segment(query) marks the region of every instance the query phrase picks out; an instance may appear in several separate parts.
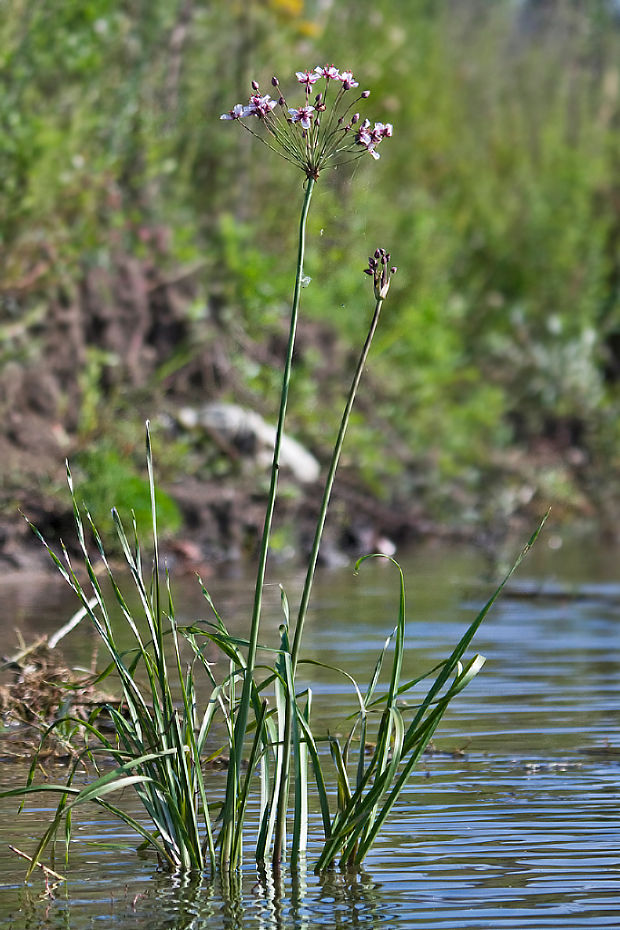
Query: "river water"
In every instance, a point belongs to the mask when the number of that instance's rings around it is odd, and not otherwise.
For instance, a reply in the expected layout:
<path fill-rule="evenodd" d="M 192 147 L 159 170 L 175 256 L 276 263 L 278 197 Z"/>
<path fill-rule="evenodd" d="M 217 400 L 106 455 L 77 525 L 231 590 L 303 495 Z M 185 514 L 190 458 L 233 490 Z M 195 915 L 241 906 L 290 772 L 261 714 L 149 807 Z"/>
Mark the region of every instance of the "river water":
<path fill-rule="evenodd" d="M 7 852 L 8 842 L 30 851 L 47 820 L 46 803 L 32 802 L 17 819 L 15 802 L 0 801 L 0 926 L 15 928 L 247 928 L 378 927 L 429 930 L 464 928 L 553 928 L 620 927 L 620 568 L 616 551 L 588 541 L 570 543 L 548 531 L 528 557 L 512 586 L 484 623 L 473 645 L 488 658 L 482 672 L 456 700 L 441 725 L 435 741 L 437 753 L 424 757 L 360 873 L 315 876 L 310 865 L 319 846 L 309 842 L 308 869 L 276 879 L 248 864 L 233 885 L 206 878 L 180 879 L 156 872 L 152 862 L 138 858 L 132 836 L 96 811 L 76 827 L 67 883 L 48 895 L 40 878 L 23 887 L 23 863 Z M 364 563 L 357 577 L 349 567 L 319 573 L 305 641 L 305 655 L 345 668 L 363 682 L 369 679 L 379 649 L 395 622 L 398 592 L 394 566 L 376 561 Z M 403 558 L 408 596 L 406 676 L 413 675 L 448 655 L 492 587 L 484 579 L 487 568 L 479 554 L 466 548 L 424 547 Z M 59 626 L 75 607 L 48 579 L 42 588 L 5 588 L 0 608 L 0 633 L 5 643 L 17 624 L 29 635 Z M 308 677 L 315 694 L 314 724 L 338 731 L 338 722 L 356 705 L 350 687 L 336 674 L 314 667 Z M 207 580 L 215 602 L 232 629 L 244 632 L 251 603 L 251 579 L 240 573 Z M 209 614 L 192 579 L 175 585 L 180 620 Z M 71 662 L 89 664 L 93 645 L 91 631 L 78 627 L 65 643 Z M 275 641 L 281 619 L 278 587 L 267 587 L 263 640 Z M 274 567 L 271 579 L 283 582 L 292 603 L 302 581 L 292 570 Z M 0 766 L 1 786 L 17 785 L 26 776 L 23 767 Z M 213 774 L 214 791 L 224 776 Z"/>

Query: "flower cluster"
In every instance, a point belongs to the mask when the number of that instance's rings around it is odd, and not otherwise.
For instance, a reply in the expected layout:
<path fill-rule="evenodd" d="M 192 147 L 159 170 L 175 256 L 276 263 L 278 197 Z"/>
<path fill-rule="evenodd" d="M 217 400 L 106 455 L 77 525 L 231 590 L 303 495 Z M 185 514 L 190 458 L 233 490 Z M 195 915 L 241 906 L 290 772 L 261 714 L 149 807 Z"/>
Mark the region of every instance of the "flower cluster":
<path fill-rule="evenodd" d="M 371 91 L 365 90 L 351 101 L 348 92 L 360 86 L 350 71 L 341 71 L 333 65 L 316 66 L 313 70 L 295 72 L 297 80 L 303 87 L 306 98 L 299 107 L 289 107 L 275 76 L 271 82 L 279 95 L 276 100 L 268 94 L 261 95 L 257 81 L 252 82 L 252 92 L 247 105 L 237 104 L 219 119 L 233 121 L 242 121 L 249 117 L 256 117 L 260 124 L 258 132 L 243 121 L 243 126 L 269 147 L 302 169 L 309 178 L 317 179 L 320 171 L 331 161 L 336 166 L 367 152 L 376 160 L 380 157 L 376 149 L 381 141 L 393 135 L 392 124 L 374 123 L 373 127 L 367 118 L 360 123 L 360 114 L 353 111 L 357 102 L 368 98 Z"/>
<path fill-rule="evenodd" d="M 365 119 L 355 137 L 357 144 L 363 146 L 371 155 L 375 159 L 379 159 L 380 155 L 375 150 L 377 145 L 385 138 L 391 137 L 393 133 L 393 128 L 391 124 L 387 123 L 376 122 L 371 130 L 369 120 Z"/>
<path fill-rule="evenodd" d="M 391 275 L 395 274 L 398 269 L 394 266 L 390 266 L 390 253 L 384 249 L 379 248 L 375 250 L 374 256 L 369 257 L 368 266 L 363 272 L 373 277 L 375 296 L 377 300 L 383 300 L 387 296 L 390 285 Z"/>

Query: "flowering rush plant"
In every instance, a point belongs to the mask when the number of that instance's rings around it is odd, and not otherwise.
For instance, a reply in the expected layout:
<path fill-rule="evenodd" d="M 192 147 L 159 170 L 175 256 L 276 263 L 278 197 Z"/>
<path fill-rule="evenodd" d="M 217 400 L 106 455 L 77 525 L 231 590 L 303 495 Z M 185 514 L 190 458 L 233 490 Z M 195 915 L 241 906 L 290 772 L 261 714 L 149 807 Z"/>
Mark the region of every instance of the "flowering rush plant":
<path fill-rule="evenodd" d="M 304 196 L 301 210 L 295 281 L 269 487 L 248 640 L 229 633 L 204 586 L 202 590 L 218 622 L 177 625 L 167 576 L 161 578 L 153 465 L 147 424 L 147 459 L 152 521 L 152 570 L 143 561 L 136 531 L 130 543 L 115 510 L 115 523 L 143 613 L 140 625 L 122 595 L 93 522 L 77 503 L 69 470 L 68 476 L 79 543 L 94 597 L 89 597 L 73 569 L 48 549 L 58 569 L 77 595 L 104 644 L 123 691 L 127 715 L 113 710 L 114 737 L 99 731 L 94 714 L 83 725 L 87 744 L 76 749 L 65 784 L 31 784 L 40 761 L 37 750 L 25 787 L 0 792 L 0 798 L 49 790 L 62 795 L 54 815 L 31 858 L 29 872 L 41 867 L 47 879 L 64 880 L 38 860 L 43 851 L 55 842 L 63 821 L 67 855 L 70 847 L 72 807 L 93 800 L 138 833 L 173 874 L 215 871 L 218 852 L 224 888 L 235 888 L 245 844 L 245 815 L 257 809 L 248 803 L 256 777 L 260 773 L 260 806 L 253 832 L 260 887 L 281 897 L 282 859 L 303 885 L 303 863 L 308 843 L 310 762 L 322 821 L 323 841 L 315 869 L 360 867 L 451 701 L 477 673 L 485 661 L 481 655 L 461 662 L 478 627 L 538 532 L 446 660 L 429 673 L 402 684 L 406 635 L 405 585 L 401 568 L 389 555 L 399 574 L 398 622 L 379 655 L 368 688 L 360 688 L 348 671 L 339 670 L 353 685 L 360 705 L 343 743 L 331 733 L 327 736 L 337 784 L 337 807 L 327 786 L 319 744 L 327 738 L 314 733 L 311 715 L 313 690 L 297 680 L 298 664 L 322 666 L 322 662 L 302 658 L 301 645 L 325 519 L 351 413 L 383 304 L 395 271 L 388 250 L 377 248 L 363 271 L 373 280 L 375 309 L 352 380 L 327 471 L 303 588 L 292 624 L 289 600 L 281 589 L 283 616 L 279 648 L 268 648 L 275 659 L 267 674 L 257 659 L 262 602 L 303 275 L 306 224 L 313 188 L 323 167 L 366 152 L 378 159 L 377 145 L 392 134 L 392 125 L 361 120 L 355 103 L 368 97 L 367 90 L 348 102 L 358 84 L 351 73 L 328 66 L 296 74 L 306 94 L 301 106 L 288 108 L 285 98 L 260 94 L 256 81 L 247 107 L 237 103 L 223 120 L 257 119 L 264 132 L 243 126 L 304 171 Z M 222 712 L 229 753 L 226 787 L 221 805 L 210 801 L 203 768 L 216 713 Z M 130 652 L 120 650 L 110 611 L 86 542 L 84 516 L 94 536 L 114 597 L 136 642 Z M 109 794 L 133 785 L 151 823 L 147 825 L 109 802 Z M 116 765 L 80 788 L 73 783 L 79 766 L 102 750 Z M 224 680 L 217 684 L 209 657 L 214 645 L 228 661 Z M 436 674 L 424 700 L 404 701 L 410 690 L 430 674 Z M 62 724 L 77 732 L 75 717 L 60 716 L 43 734 L 43 741 Z M 387 689 L 378 684 L 389 646 L 393 655 Z M 201 708 L 197 674 L 202 671 L 212 692 Z M 371 754 L 367 753 L 370 720 L 380 713 Z M 275 699 L 269 711 L 265 688 L 273 689 Z M 271 875 L 262 867 L 271 855 Z"/>
<path fill-rule="evenodd" d="M 243 665 L 243 689 L 235 712 L 232 739 L 236 750 L 231 755 L 219 843 L 221 864 L 227 868 L 239 864 L 247 785 L 253 766 L 243 766 L 242 749 L 248 735 L 250 708 L 255 706 L 253 692 L 263 592 L 278 479 L 280 447 L 286 413 L 300 299 L 304 278 L 305 230 L 313 189 L 323 167 L 342 165 L 367 153 L 375 160 L 379 158 L 378 145 L 394 133 L 391 123 L 371 122 L 358 112 L 358 102 L 367 100 L 371 91 L 358 92 L 359 84 L 351 72 L 328 65 L 295 73 L 303 99 L 290 107 L 275 75 L 271 80 L 273 96 L 261 93 L 258 82 L 253 80 L 248 105 L 237 104 L 219 119 L 239 123 L 269 148 L 301 169 L 305 176 L 303 205 L 301 209 L 295 281 L 269 490 L 259 556 L 247 655 Z M 279 869 L 286 845 L 286 824 L 293 764 L 295 783 L 295 816 L 290 854 L 291 865 L 297 865 L 299 855 L 305 851 L 306 834 L 300 785 L 304 768 L 299 731 L 302 712 L 298 706 L 295 679 L 305 623 L 322 534 L 333 485 L 352 408 L 385 297 L 395 268 L 390 266 L 390 254 L 384 249 L 377 249 L 365 270 L 373 279 L 376 307 L 351 385 L 325 481 L 324 491 L 291 641 L 287 623 L 283 628 L 280 658 L 274 671 L 281 693 L 277 742 L 272 748 L 276 753 L 277 774 L 272 784 L 262 789 L 266 799 L 255 857 L 261 863 L 270 852 L 274 868 Z M 255 721 L 257 734 L 263 722 Z"/>
<path fill-rule="evenodd" d="M 303 87 L 304 97 L 298 106 L 289 106 L 280 86 L 278 78 L 274 76 L 270 82 L 279 96 L 273 99 L 269 94 L 261 95 L 258 81 L 252 81 L 252 92 L 247 105 L 237 104 L 221 116 L 222 120 L 237 121 L 270 148 L 302 169 L 308 177 L 316 180 L 321 170 L 331 161 L 335 167 L 368 152 L 375 160 L 380 157 L 377 148 L 383 139 L 393 136 L 393 126 L 389 123 L 376 122 L 372 123 L 357 112 L 356 105 L 370 96 L 370 90 L 365 90 L 353 97 L 350 93 L 360 86 L 350 71 L 341 71 L 333 65 L 325 65 L 309 70 L 296 72 L 297 81 Z M 245 119 L 257 120 L 261 128 L 257 132 Z"/>

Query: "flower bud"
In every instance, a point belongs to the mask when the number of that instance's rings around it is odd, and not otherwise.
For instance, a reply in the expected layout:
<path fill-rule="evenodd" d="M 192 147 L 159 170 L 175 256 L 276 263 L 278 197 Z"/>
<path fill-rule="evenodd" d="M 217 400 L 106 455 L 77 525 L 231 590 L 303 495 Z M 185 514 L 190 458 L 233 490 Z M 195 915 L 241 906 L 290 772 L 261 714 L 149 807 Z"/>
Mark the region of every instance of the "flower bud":
<path fill-rule="evenodd" d="M 273 87 L 277 87 L 279 86 L 279 82 L 277 78 L 278 77 L 273 76 L 271 80 L 271 82 Z"/>
<path fill-rule="evenodd" d="M 370 90 L 365 90 L 360 94 L 361 98 L 366 99 L 370 96 Z"/>
<path fill-rule="evenodd" d="M 256 80 L 252 80 L 251 84 L 252 88 L 254 91 L 258 91 L 259 88 L 259 84 Z"/>
<path fill-rule="evenodd" d="M 383 300 L 387 296 L 390 285 L 391 275 L 397 271 L 396 267 L 388 267 L 389 263 L 389 253 L 384 248 L 377 248 L 373 256 L 368 259 L 368 267 L 363 272 L 373 277 L 374 292 L 377 300 Z"/>

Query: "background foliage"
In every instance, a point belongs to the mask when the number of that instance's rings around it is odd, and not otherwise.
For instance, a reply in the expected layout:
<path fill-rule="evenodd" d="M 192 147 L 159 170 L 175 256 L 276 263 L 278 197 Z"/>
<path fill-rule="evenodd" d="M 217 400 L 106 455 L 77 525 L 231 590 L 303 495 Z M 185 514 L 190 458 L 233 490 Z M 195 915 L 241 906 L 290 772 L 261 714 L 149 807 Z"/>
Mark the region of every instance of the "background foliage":
<path fill-rule="evenodd" d="M 399 269 L 372 356 L 369 385 L 348 450 L 349 462 L 378 494 L 422 498 L 430 510 L 446 519 L 470 511 L 498 483 L 507 511 L 538 496 L 579 507 L 611 494 L 620 451 L 618 428 L 620 233 L 620 23 L 613 3 L 548 0 L 383 0 L 124 0 L 13 0 L 0 16 L 0 361 L 3 367 L 37 365 L 48 350 L 43 335 L 48 304 L 78 299 L 85 274 L 114 269 L 122 254 L 150 262 L 164 275 L 192 267 L 194 288 L 182 308 L 184 339 L 170 339 L 143 394 L 114 374 L 115 354 L 97 354 L 97 332 L 90 333 L 91 350 L 74 364 L 79 413 L 66 427 L 75 446 L 114 448 L 118 418 L 140 421 L 155 396 L 165 397 L 168 373 L 190 363 L 209 341 L 214 322 L 228 333 L 231 365 L 246 402 L 272 417 L 274 366 L 243 348 L 277 339 L 289 295 L 300 176 L 218 115 L 247 96 L 252 77 L 266 87 L 273 72 L 285 87 L 296 69 L 332 61 L 372 89 L 368 115 L 393 122 L 396 130 L 377 165 L 367 158 L 321 179 L 313 207 L 304 316 L 337 331 L 342 369 L 366 329 L 369 298 L 361 270 L 377 244 L 390 248 Z M 341 369 L 314 376 L 327 363 L 318 341 L 300 356 L 292 416 L 297 434 L 320 455 L 326 428 L 337 426 Z M 170 468 L 193 468 L 191 457 L 170 456 Z M 85 466 L 88 479 L 97 485 L 97 469 Z M 105 452 L 120 467 L 117 452 Z"/>

